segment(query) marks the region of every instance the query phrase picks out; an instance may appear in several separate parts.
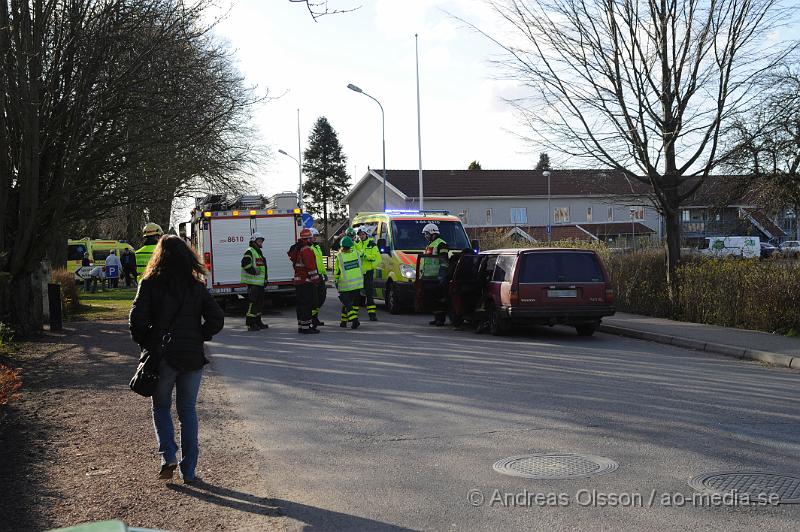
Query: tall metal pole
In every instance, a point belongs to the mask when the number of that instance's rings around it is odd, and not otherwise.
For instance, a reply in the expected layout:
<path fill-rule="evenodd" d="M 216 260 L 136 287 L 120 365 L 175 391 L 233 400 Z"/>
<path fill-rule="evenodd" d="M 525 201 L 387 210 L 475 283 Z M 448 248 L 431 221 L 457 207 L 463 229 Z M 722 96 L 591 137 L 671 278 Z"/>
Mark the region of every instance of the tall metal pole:
<path fill-rule="evenodd" d="M 418 34 L 415 34 L 415 45 L 416 67 L 416 79 L 417 101 L 418 134 L 419 173 L 419 209 L 423 210 L 424 208 L 423 175 L 422 166 L 421 141 L 420 96 L 419 70 L 418 45 Z"/>
<path fill-rule="evenodd" d="M 551 207 L 551 181 L 550 179 L 551 175 L 550 171 L 545 171 L 544 174 L 547 178 L 547 190 L 548 200 L 547 205 L 548 215 L 547 234 L 548 242 L 552 241 L 552 231 L 551 218 L 552 214 Z"/>
<path fill-rule="evenodd" d="M 299 173 L 298 206 L 302 211 L 303 208 L 303 199 L 302 176 L 302 157 L 301 144 L 300 121 L 300 111 L 298 107 L 297 112 L 297 120 L 298 142 L 298 169 Z"/>

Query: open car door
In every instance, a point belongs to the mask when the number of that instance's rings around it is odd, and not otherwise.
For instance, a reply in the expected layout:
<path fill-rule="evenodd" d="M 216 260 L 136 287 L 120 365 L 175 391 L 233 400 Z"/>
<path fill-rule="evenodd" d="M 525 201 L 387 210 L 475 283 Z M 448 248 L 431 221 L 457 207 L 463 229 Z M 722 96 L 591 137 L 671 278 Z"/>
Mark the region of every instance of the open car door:
<path fill-rule="evenodd" d="M 455 315 L 464 317 L 469 316 L 473 313 L 477 305 L 482 292 L 482 287 L 478 278 L 478 272 L 481 261 L 486 258 L 478 255 L 468 254 L 462 254 L 455 266 L 452 277 L 449 284 L 449 293 L 452 310 Z"/>
<path fill-rule="evenodd" d="M 419 255 L 416 268 L 416 277 L 414 285 L 415 289 L 415 311 L 421 313 L 429 313 L 433 311 L 434 305 L 437 298 L 441 297 L 441 291 L 445 289 L 446 278 L 449 259 L 436 255 Z"/>

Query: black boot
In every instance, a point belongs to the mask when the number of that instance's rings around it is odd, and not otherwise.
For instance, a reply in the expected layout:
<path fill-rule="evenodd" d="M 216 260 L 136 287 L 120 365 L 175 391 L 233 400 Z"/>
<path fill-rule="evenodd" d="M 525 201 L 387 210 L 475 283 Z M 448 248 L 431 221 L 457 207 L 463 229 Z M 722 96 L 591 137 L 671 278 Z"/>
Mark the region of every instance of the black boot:
<path fill-rule="evenodd" d="M 343 328 L 347 328 L 347 321 L 341 321 L 340 323 L 340 327 Z"/>
<path fill-rule="evenodd" d="M 298 329 L 298 333 L 303 334 L 319 334 L 320 332 L 319 330 L 309 327 L 299 327 Z"/>
<path fill-rule="evenodd" d="M 313 317 L 312 320 L 312 326 L 314 327 L 323 326 L 326 324 L 325 323 L 319 320 L 318 317 Z"/>
<path fill-rule="evenodd" d="M 255 318 L 248 316 L 246 319 L 247 330 L 250 331 L 256 331 L 260 330 L 258 326 L 255 321 Z"/>
<path fill-rule="evenodd" d="M 358 318 L 357 318 L 351 322 L 351 327 L 354 331 L 356 329 L 360 326 L 360 322 Z"/>
<path fill-rule="evenodd" d="M 378 321 L 377 315 L 373 313 L 370 313 L 369 316 L 369 321 L 374 322 Z"/>
<path fill-rule="evenodd" d="M 256 320 L 256 325 L 257 325 L 259 329 L 267 329 L 269 328 L 268 324 L 266 324 L 261 321 L 261 317 L 259 316 Z"/>

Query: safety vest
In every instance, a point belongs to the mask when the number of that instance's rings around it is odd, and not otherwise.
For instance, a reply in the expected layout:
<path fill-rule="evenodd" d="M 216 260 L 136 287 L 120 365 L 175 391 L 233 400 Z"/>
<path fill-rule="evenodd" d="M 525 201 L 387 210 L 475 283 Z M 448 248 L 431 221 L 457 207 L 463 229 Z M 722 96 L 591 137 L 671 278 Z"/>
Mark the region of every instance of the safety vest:
<path fill-rule="evenodd" d="M 336 258 L 335 279 L 337 282 L 337 287 L 340 292 L 346 292 L 363 289 L 363 274 L 361 266 L 361 260 L 358 251 L 352 249 L 346 252 L 342 250 L 338 253 Z"/>
<path fill-rule="evenodd" d="M 316 260 L 317 266 L 317 270 L 320 275 L 326 275 L 326 266 L 323 254 L 321 248 L 318 244 L 312 244 L 310 247 L 314 253 Z"/>
<path fill-rule="evenodd" d="M 439 237 L 429 244 L 424 251 L 424 256 L 439 256 L 441 260 L 423 260 L 422 271 L 424 277 L 436 277 L 442 275 L 446 270 L 448 265 L 447 260 L 449 250 L 446 242 Z"/>
<path fill-rule="evenodd" d="M 137 269 L 137 273 L 141 275 L 144 271 L 148 264 L 156 247 L 155 243 L 148 245 L 144 245 L 139 249 L 135 251 L 135 256 Z"/>
<path fill-rule="evenodd" d="M 362 257 L 363 271 L 365 274 L 377 268 L 381 261 L 380 252 L 376 244 L 371 239 L 363 242 L 360 252 Z"/>
<path fill-rule="evenodd" d="M 265 259 L 261 253 L 252 247 L 248 247 L 244 254 L 245 261 L 249 257 L 249 263 L 256 268 L 257 272 L 254 274 L 247 272 L 242 266 L 240 279 L 242 284 L 258 286 L 264 286 L 267 278 L 267 267 Z"/>

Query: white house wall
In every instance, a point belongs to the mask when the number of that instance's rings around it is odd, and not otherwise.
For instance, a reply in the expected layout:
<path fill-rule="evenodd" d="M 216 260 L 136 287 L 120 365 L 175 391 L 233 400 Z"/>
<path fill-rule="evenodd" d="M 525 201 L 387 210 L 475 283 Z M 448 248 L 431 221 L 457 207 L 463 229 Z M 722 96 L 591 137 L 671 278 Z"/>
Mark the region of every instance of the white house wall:
<path fill-rule="evenodd" d="M 381 183 L 376 179 L 372 179 L 362 185 L 348 200 L 349 214 L 351 218 L 360 212 L 376 212 L 384 210 L 383 203 L 383 188 Z M 399 196 L 388 187 L 386 193 L 387 209 L 400 209 L 407 208 L 405 200 Z"/>

